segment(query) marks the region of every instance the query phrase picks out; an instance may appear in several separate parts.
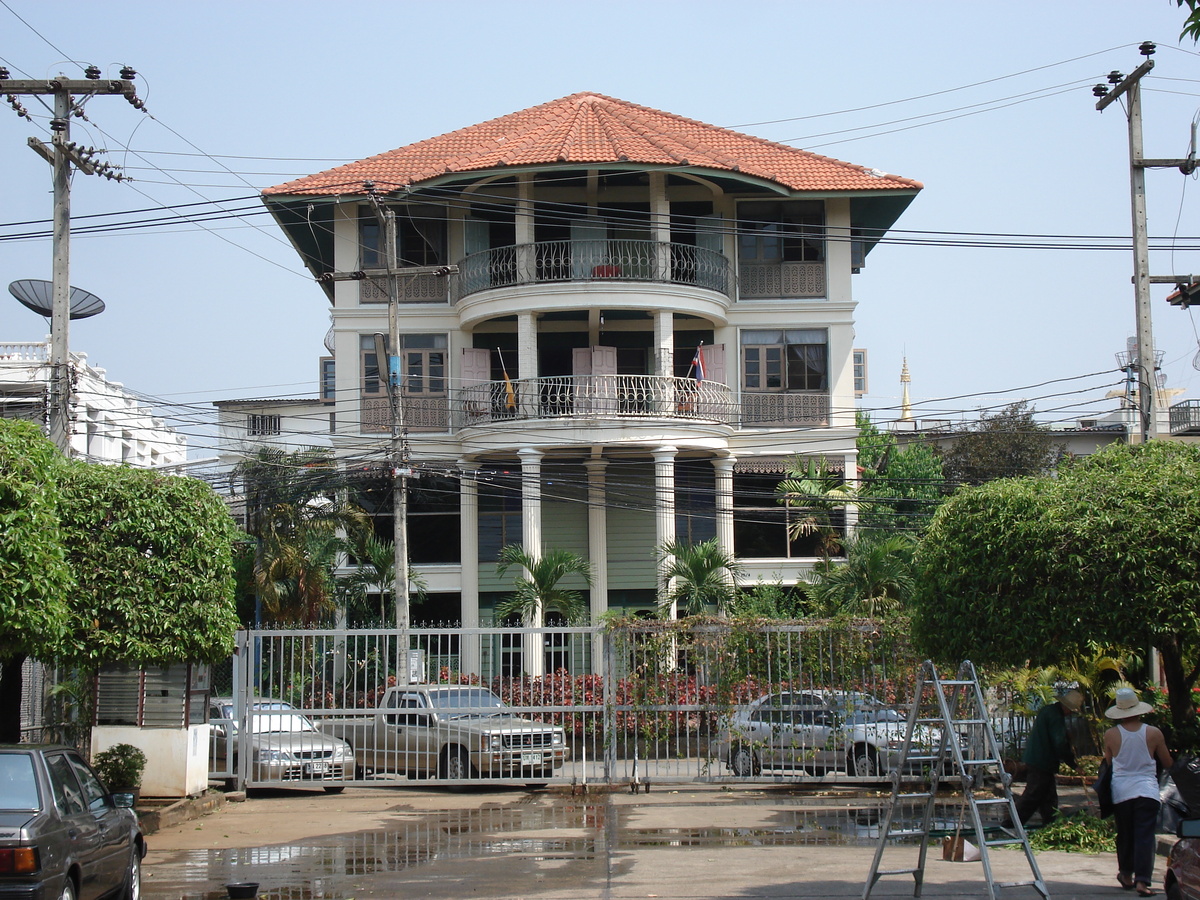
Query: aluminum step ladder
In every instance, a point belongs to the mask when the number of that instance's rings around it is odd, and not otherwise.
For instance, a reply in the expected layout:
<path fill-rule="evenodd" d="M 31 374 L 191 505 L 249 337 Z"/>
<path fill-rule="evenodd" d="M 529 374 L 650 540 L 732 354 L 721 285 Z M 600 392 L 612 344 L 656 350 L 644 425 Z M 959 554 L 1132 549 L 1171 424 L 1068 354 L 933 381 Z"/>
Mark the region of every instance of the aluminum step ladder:
<path fill-rule="evenodd" d="M 1011 790 L 1011 775 L 1003 770 L 1000 749 L 988 716 L 985 700 L 973 663 L 964 661 L 953 679 L 942 679 L 933 663 L 927 660 L 918 667 L 913 701 L 896 767 L 891 770 L 892 794 L 880 826 L 879 838 L 862 897 L 867 900 L 879 878 L 892 875 L 913 875 L 915 898 L 921 895 L 941 773 L 961 781 L 962 799 L 958 819 L 960 832 L 973 835 L 978 850 L 990 900 L 996 900 L 997 888 L 1032 887 L 1046 900 L 1050 897 L 1023 826 L 1020 822 Z M 1025 855 L 1031 874 L 1030 880 L 1004 883 L 994 880 L 989 853 L 993 848 L 1019 845 Z M 883 870 L 880 863 L 892 840 L 916 837 L 920 839 L 916 868 Z M 897 807 L 923 802 L 923 813 L 915 826 L 893 828 Z M 980 810 L 999 811 L 1001 820 L 987 829 Z M 904 780 L 904 773 L 915 770 L 922 772 L 919 779 Z M 940 735 L 936 747 L 930 738 L 935 733 Z M 910 790 L 919 782 L 920 790 Z"/>

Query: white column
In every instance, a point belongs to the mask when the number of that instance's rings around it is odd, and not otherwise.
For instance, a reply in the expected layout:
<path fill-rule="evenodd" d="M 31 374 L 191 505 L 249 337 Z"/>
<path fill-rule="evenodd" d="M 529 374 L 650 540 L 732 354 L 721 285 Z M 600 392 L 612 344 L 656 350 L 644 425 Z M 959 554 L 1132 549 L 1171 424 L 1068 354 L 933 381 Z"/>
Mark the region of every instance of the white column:
<path fill-rule="evenodd" d="M 857 468 L 857 450 L 847 452 L 844 456 L 844 481 L 849 488 L 857 488 L 860 484 Z M 845 535 L 847 539 L 854 537 L 857 532 L 859 506 L 855 503 L 848 503 L 845 508 Z"/>
<path fill-rule="evenodd" d="M 676 538 L 675 515 L 675 489 L 674 462 L 678 449 L 673 446 L 663 446 L 652 452 L 655 469 L 655 494 L 656 556 L 660 555 L 662 547 L 673 542 Z M 659 568 L 658 589 L 660 597 L 665 596 L 671 587 L 663 574 L 664 569 L 673 563 L 675 557 L 669 556 L 662 560 Z M 671 618 L 677 618 L 676 604 L 671 604 Z"/>
<path fill-rule="evenodd" d="M 670 206 L 666 189 L 666 172 L 650 172 L 649 190 L 650 195 L 651 227 L 655 243 L 655 278 L 663 282 L 669 281 L 670 271 Z"/>
<path fill-rule="evenodd" d="M 525 173 L 517 176 L 517 187 L 518 195 L 515 222 L 515 239 L 517 247 L 517 279 L 519 283 L 531 283 L 535 276 L 533 187 L 533 174 Z"/>
<path fill-rule="evenodd" d="M 473 461 L 459 460 L 460 476 L 460 543 L 461 547 L 460 570 L 461 622 L 463 630 L 479 628 L 479 593 L 478 498 L 477 466 Z M 463 633 L 460 644 L 460 672 L 478 675 L 481 663 L 481 639 L 478 634 Z"/>
<path fill-rule="evenodd" d="M 536 416 L 538 402 L 537 391 L 533 381 L 537 374 L 537 344 L 536 321 L 533 312 L 523 312 L 518 315 L 518 363 L 519 376 L 522 381 L 518 394 L 518 408 L 522 416 Z M 518 373 L 510 371 L 510 377 L 517 378 Z"/>
<path fill-rule="evenodd" d="M 730 454 L 722 457 L 716 457 L 711 461 L 715 471 L 715 513 L 716 535 L 720 548 L 730 556 L 734 555 L 733 476 L 736 457 Z"/>
<path fill-rule="evenodd" d="M 673 331 L 673 312 L 669 310 L 656 310 L 654 314 L 654 338 L 655 344 L 654 375 L 662 377 L 673 375 L 674 342 Z"/>
<path fill-rule="evenodd" d="M 541 461 L 543 454 L 534 448 L 522 448 L 518 453 L 521 465 L 522 505 L 522 544 L 525 551 L 531 558 L 540 559 L 542 554 L 541 499 Z M 528 632 L 524 641 L 523 664 L 524 671 L 531 676 L 541 676 L 544 672 L 543 636 L 537 632 Z M 529 628 L 538 630 L 544 626 L 544 611 L 539 605 L 534 614 L 533 620 L 524 624 Z"/>
<path fill-rule="evenodd" d="M 608 461 L 600 456 L 593 456 L 584 462 L 588 477 L 588 517 L 589 557 L 592 573 L 592 583 L 590 591 L 590 618 L 593 625 L 599 622 L 602 614 L 607 611 L 608 585 L 606 492 L 605 474 Z M 601 674 L 603 644 L 601 635 L 595 634 L 592 643 L 592 670 L 594 674 Z"/>

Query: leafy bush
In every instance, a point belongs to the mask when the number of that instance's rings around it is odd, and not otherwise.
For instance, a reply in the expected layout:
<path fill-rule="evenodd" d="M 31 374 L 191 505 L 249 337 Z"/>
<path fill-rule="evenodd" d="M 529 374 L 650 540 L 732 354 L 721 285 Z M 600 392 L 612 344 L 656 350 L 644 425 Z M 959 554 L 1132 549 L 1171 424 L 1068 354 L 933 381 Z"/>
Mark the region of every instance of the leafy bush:
<path fill-rule="evenodd" d="M 120 743 L 96 754 L 92 762 L 92 767 L 103 783 L 111 790 L 139 788 L 147 759 L 143 751 L 132 745 L 125 743 Z"/>

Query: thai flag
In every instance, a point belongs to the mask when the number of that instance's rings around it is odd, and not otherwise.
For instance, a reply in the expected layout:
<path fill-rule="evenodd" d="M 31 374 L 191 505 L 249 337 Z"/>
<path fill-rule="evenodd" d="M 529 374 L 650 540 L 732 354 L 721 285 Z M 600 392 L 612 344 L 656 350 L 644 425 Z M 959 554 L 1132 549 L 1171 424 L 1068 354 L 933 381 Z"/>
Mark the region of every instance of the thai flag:
<path fill-rule="evenodd" d="M 692 369 L 696 380 L 701 381 L 706 380 L 706 373 L 702 349 L 702 345 L 698 345 L 692 364 Z"/>

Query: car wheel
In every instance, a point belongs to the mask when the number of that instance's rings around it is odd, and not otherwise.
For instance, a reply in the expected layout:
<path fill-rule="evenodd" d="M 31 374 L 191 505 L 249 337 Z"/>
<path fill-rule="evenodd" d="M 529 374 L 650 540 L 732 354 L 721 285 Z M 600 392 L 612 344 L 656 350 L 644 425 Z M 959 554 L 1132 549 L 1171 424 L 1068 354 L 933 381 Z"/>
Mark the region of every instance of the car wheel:
<path fill-rule="evenodd" d="M 135 845 L 132 849 L 129 863 L 126 870 L 126 881 L 121 896 L 125 900 L 141 900 L 141 857 L 140 848 Z"/>
<path fill-rule="evenodd" d="M 850 761 L 849 774 L 859 777 L 874 778 L 879 776 L 880 772 L 878 759 L 875 750 L 870 747 L 859 746 L 854 748 Z"/>
<path fill-rule="evenodd" d="M 759 774 L 760 768 L 758 761 L 752 749 L 744 744 L 734 745 L 729 758 L 729 766 L 734 775 L 741 777 L 749 777 Z"/>
<path fill-rule="evenodd" d="M 1165 886 L 1165 894 L 1166 900 L 1183 900 L 1183 895 L 1182 890 L 1178 881 L 1173 880 Z"/>
<path fill-rule="evenodd" d="M 73 881 L 69 875 L 65 879 L 62 891 L 58 900 L 76 900 L 76 893 Z"/>
<path fill-rule="evenodd" d="M 477 777 L 477 773 L 470 761 L 469 755 L 466 749 L 461 747 L 447 749 L 442 759 L 439 774 L 441 778 L 448 780 L 465 779 Z M 466 785 L 452 785 L 451 789 L 466 790 Z"/>

